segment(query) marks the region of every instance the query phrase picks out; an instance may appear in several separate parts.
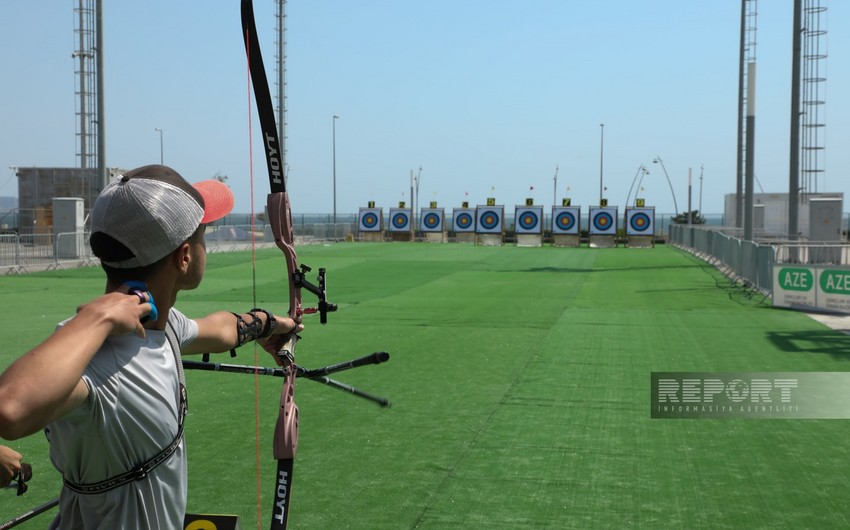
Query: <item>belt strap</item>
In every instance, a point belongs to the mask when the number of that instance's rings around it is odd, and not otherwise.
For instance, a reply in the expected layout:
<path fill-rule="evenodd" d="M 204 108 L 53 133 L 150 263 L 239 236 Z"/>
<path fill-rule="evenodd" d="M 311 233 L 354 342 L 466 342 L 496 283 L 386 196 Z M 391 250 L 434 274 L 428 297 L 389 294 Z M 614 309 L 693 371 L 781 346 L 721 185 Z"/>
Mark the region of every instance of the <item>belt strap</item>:
<path fill-rule="evenodd" d="M 128 471 L 100 482 L 88 484 L 78 484 L 64 478 L 64 484 L 68 489 L 81 494 L 98 494 L 114 489 L 131 481 L 144 479 L 150 472 L 167 459 L 175 452 L 183 437 L 185 416 L 188 410 L 186 389 L 179 343 L 174 330 L 170 321 L 168 321 L 165 332 L 166 338 L 170 345 L 175 358 L 179 379 L 178 430 L 176 436 L 170 444 L 156 455 L 142 464 Z"/>

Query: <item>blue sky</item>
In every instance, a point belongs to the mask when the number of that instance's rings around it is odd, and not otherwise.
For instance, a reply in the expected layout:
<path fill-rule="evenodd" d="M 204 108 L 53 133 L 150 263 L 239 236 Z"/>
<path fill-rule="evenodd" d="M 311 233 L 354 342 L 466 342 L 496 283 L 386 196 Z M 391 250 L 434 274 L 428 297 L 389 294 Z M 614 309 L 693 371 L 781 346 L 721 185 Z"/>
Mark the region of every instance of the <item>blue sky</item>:
<path fill-rule="evenodd" d="M 450 209 L 465 200 L 482 205 L 491 196 L 509 209 L 530 197 L 546 207 L 566 196 L 584 207 L 599 202 L 600 124 L 604 122 L 603 179 L 610 205 L 623 205 L 640 164 L 648 166 L 642 196 L 662 214 L 674 211 L 670 190 L 655 157 L 660 155 L 673 184 L 679 211 L 686 209 L 688 169 L 694 176 L 693 207 L 698 208 L 701 167 L 703 212 L 723 213 L 723 195 L 735 190 L 738 63 L 740 1 L 622 0 L 531 0 L 521 3 L 502 0 L 288 0 L 287 5 L 287 160 L 293 209 L 298 213 L 329 213 L 333 207 L 332 115 L 340 116 L 336 123 L 337 212 L 352 214 L 372 200 L 386 209 L 410 198 L 410 174 L 421 169 L 420 207 L 433 200 Z M 129 168 L 159 161 L 162 128 L 165 162 L 193 182 L 224 173 L 235 193 L 237 212 L 250 212 L 249 151 L 253 148 L 256 209 L 262 210 L 268 185 L 259 141 L 249 148 L 247 75 L 237 1 L 151 0 L 144 2 L 104 2 L 108 165 Z M 75 160 L 74 0 L 0 2 L 5 73 L 0 89 L 0 195 L 17 195 L 17 182 L 8 166 L 74 166 Z M 788 192 L 792 0 L 761 0 L 758 19 L 755 174 L 765 192 Z M 850 2 L 828 3 L 828 49 L 826 95 L 826 174 L 819 191 L 842 191 L 849 197 L 850 79 Z M 254 0 L 268 75 L 274 79 L 275 0 Z M 558 165 L 558 190 L 552 189 Z"/>

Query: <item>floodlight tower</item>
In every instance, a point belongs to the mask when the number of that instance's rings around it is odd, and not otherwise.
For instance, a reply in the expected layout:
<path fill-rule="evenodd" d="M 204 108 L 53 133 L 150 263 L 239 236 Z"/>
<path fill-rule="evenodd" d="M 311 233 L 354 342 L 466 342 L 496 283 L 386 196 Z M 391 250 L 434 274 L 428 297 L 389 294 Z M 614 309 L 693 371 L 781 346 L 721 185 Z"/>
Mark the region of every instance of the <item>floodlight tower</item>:
<path fill-rule="evenodd" d="M 803 193 L 820 192 L 819 186 L 825 187 L 825 172 L 824 163 L 825 137 L 824 133 L 825 121 L 824 107 L 825 97 L 827 47 L 826 42 L 826 7 L 823 0 L 808 0 L 804 7 L 803 18 L 801 67 L 802 71 L 801 86 L 801 157 L 800 164 Z"/>
<path fill-rule="evenodd" d="M 98 168 L 89 185 L 90 201 L 107 184 L 108 174 L 105 158 L 105 125 L 104 100 L 103 37 L 102 0 L 79 0 L 74 10 L 76 48 L 72 54 L 75 64 L 75 92 L 77 133 L 77 148 L 76 157 L 80 168 Z"/>
<path fill-rule="evenodd" d="M 806 193 L 818 192 L 818 177 L 825 181 L 824 168 L 825 144 L 825 125 L 823 109 L 826 77 L 826 7 L 821 0 L 794 0 L 794 8 L 792 34 L 792 70 L 790 134 L 788 237 L 796 240 L 799 235 L 799 205 L 801 199 L 805 200 Z"/>
<path fill-rule="evenodd" d="M 96 163 L 96 125 L 97 121 L 96 106 L 96 98 L 97 94 L 95 81 L 96 71 L 95 62 L 96 48 L 95 13 L 94 0 L 79 0 L 78 5 L 74 8 L 76 25 L 75 30 L 75 39 L 77 47 L 72 56 L 75 60 L 76 88 L 75 86 L 77 129 L 77 157 L 80 168 L 94 167 Z"/>
<path fill-rule="evenodd" d="M 740 43 L 739 60 L 738 114 L 737 164 L 735 206 L 735 226 L 739 228 L 743 227 L 744 217 L 743 204 L 745 191 L 748 195 L 752 191 L 744 188 L 744 180 L 746 173 L 747 162 L 752 158 L 753 154 L 746 149 L 747 127 L 747 116 L 752 114 L 752 102 L 747 96 L 748 87 L 754 82 L 750 74 L 755 71 L 756 53 L 756 38 L 757 0 L 741 0 Z"/>

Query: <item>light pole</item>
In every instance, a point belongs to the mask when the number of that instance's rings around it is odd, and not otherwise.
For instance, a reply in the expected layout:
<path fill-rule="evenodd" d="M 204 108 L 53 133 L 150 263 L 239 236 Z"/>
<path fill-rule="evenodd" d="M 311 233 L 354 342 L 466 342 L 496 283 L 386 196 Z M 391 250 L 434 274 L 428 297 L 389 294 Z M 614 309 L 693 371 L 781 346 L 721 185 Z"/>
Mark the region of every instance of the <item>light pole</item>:
<path fill-rule="evenodd" d="M 626 205 L 628 208 L 631 204 L 632 191 L 635 190 L 635 199 L 637 199 L 641 188 L 640 187 L 642 181 L 645 175 L 650 173 L 642 163 L 638 168 L 634 177 L 627 197 Z M 637 182 L 637 189 L 635 189 L 635 185 Z M 640 179 L 637 178 L 640 176 Z"/>
<path fill-rule="evenodd" d="M 631 195 L 635 185 L 641 172 L 644 167 L 642 163 L 638 168 L 634 177 L 633 178 L 627 198 L 626 203 L 625 202 L 627 208 L 630 204 Z"/>
<path fill-rule="evenodd" d="M 333 152 L 332 156 L 333 162 L 333 223 L 336 224 L 337 216 L 336 185 L 336 159 L 335 124 L 339 116 L 333 114 L 332 121 L 332 146 Z"/>
<path fill-rule="evenodd" d="M 602 205 L 603 193 L 603 164 L 604 142 L 604 123 L 600 123 L 600 179 L 599 177 L 600 184 L 599 197 L 600 199 L 599 204 Z"/>
<path fill-rule="evenodd" d="M 553 194 L 553 206 L 557 206 L 557 184 L 559 167 L 560 166 L 556 165 L 555 171 L 553 179 L 554 183 Z"/>
<path fill-rule="evenodd" d="M 637 188 L 635 191 L 635 201 L 639 198 L 638 195 L 643 189 L 642 186 L 642 182 L 645 176 L 649 174 L 651 174 L 650 173 L 644 165 L 642 168 L 642 174 L 637 184 Z"/>
<path fill-rule="evenodd" d="M 421 179 L 422 167 L 420 164 L 418 172 L 414 179 L 415 183 L 415 195 L 412 199 L 412 204 L 415 206 L 415 210 L 412 216 L 412 220 L 414 221 L 414 225 L 417 226 L 415 222 L 416 220 L 416 213 L 420 212 L 419 205 L 419 187 Z"/>
<path fill-rule="evenodd" d="M 699 185 L 699 213 L 702 217 L 703 210 L 702 209 L 702 201 L 703 179 L 703 173 L 704 167 L 702 164 L 700 168 Z"/>
<path fill-rule="evenodd" d="M 164 165 L 163 148 L 163 129 L 159 128 L 155 128 L 155 131 L 159 133 L 160 139 L 160 165 Z"/>
<path fill-rule="evenodd" d="M 677 203 L 673 187 L 668 174 L 661 158 L 658 155 L 653 161 L 653 163 L 657 163 L 661 166 L 667 180 L 670 189 L 674 204 L 675 214 L 678 218 L 678 210 Z"/>
<path fill-rule="evenodd" d="M 690 225 L 692 224 L 692 168 L 689 168 L 688 175 L 688 195 L 687 224 Z"/>

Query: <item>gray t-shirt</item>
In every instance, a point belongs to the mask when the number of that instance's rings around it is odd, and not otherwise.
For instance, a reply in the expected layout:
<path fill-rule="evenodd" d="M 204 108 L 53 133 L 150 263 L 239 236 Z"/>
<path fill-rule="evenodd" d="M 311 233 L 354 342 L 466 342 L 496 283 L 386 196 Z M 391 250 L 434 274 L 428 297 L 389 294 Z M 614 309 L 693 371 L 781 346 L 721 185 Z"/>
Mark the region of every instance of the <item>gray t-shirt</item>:
<path fill-rule="evenodd" d="M 178 400 L 179 378 L 174 355 L 163 331 L 147 330 L 145 339 L 132 334 L 107 338 L 84 372 L 83 377 L 90 390 L 89 398 L 78 408 L 48 425 L 45 431 L 50 442 L 50 456 L 54 465 L 66 479 L 79 484 L 97 483 L 127 472 L 155 456 L 173 441 L 178 429 Z M 63 487 L 59 513 L 51 528 L 120 529 L 182 529 L 187 497 L 187 460 L 184 440 L 171 456 L 141 480 L 134 480 L 107 492 L 95 494 L 80 494 Z M 181 347 L 194 340 L 198 333 L 197 324 L 172 307 L 169 318 Z"/>

